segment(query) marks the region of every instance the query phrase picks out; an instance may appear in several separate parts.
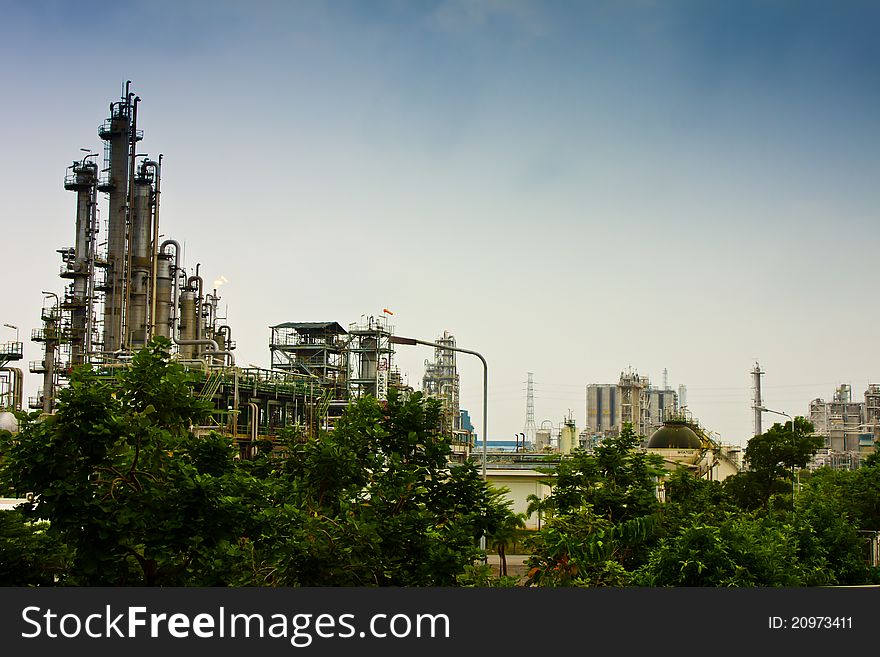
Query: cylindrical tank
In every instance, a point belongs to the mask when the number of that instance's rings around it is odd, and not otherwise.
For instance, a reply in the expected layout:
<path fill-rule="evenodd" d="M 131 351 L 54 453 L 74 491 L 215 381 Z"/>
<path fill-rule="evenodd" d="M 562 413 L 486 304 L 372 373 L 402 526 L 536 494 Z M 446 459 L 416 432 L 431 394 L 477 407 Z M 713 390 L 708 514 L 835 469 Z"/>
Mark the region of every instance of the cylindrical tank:
<path fill-rule="evenodd" d="M 5 430 L 14 434 L 18 432 L 19 424 L 15 415 L 12 412 L 4 411 L 0 413 L 0 430 Z"/>
<path fill-rule="evenodd" d="M 179 314 L 180 318 L 179 331 L 179 337 L 181 341 L 196 340 L 196 335 L 198 318 L 197 313 L 196 294 L 191 290 L 185 290 L 181 292 L 179 300 Z M 180 356 L 184 359 L 192 359 L 197 357 L 198 351 L 195 345 L 185 345 L 180 345 Z"/>
<path fill-rule="evenodd" d="M 208 335 L 217 343 L 219 351 L 225 351 L 227 350 L 225 334 L 221 331 L 211 331 Z M 218 355 L 213 357 L 212 361 L 214 365 L 223 365 L 225 361 L 225 356 L 221 355 Z"/>
<path fill-rule="evenodd" d="M 150 256 L 152 219 L 151 208 L 152 193 L 151 178 L 143 175 L 137 178 L 135 182 L 135 198 L 130 237 L 130 247 L 134 266 L 141 265 L 149 265 Z M 146 258 L 147 262 L 143 262 Z"/>
<path fill-rule="evenodd" d="M 376 380 L 377 374 L 377 342 L 376 338 L 369 337 L 362 339 L 361 346 L 364 350 L 360 353 L 359 375 L 362 380 Z M 366 392 L 376 395 L 375 385 Z"/>
<path fill-rule="evenodd" d="M 574 424 L 565 423 L 563 426 L 560 433 L 560 452 L 563 454 L 569 454 L 577 443 L 576 428 Z"/>
<path fill-rule="evenodd" d="M 76 235 L 75 252 L 75 260 L 77 264 L 85 262 L 88 257 L 89 233 L 91 214 L 92 187 L 97 183 L 97 165 L 91 161 L 85 163 L 78 163 L 73 166 L 74 182 L 69 187 L 77 191 Z"/>
<path fill-rule="evenodd" d="M 76 238 L 74 259 L 73 298 L 68 300 L 70 311 L 70 361 L 72 365 L 81 365 L 85 360 L 86 336 L 89 313 L 89 247 L 91 243 L 92 203 L 94 187 L 97 183 L 97 165 L 92 162 L 74 163 L 72 168 L 73 174 L 72 180 L 66 182 L 66 188 L 77 191 Z"/>
<path fill-rule="evenodd" d="M 151 204 L 152 190 L 149 177 L 142 175 L 135 180 L 134 189 L 135 193 L 130 234 L 131 274 L 129 293 L 129 304 L 127 322 L 128 342 L 134 350 L 141 348 L 146 344 L 147 336 L 148 296 L 151 272 L 151 237 L 152 221 Z"/>
<path fill-rule="evenodd" d="M 147 338 L 147 304 L 149 284 L 149 273 L 141 269 L 135 269 L 132 273 L 130 284 L 130 301 L 128 321 L 127 320 L 129 338 L 128 343 L 134 351 L 145 346 Z"/>
<path fill-rule="evenodd" d="M 101 186 L 101 191 L 109 192 L 108 221 L 108 242 L 107 251 L 108 269 L 107 274 L 110 284 L 105 302 L 104 315 L 104 350 L 113 351 L 121 347 L 121 337 L 119 331 L 124 301 L 125 265 L 126 202 L 129 182 L 129 153 L 131 138 L 131 108 L 127 97 L 123 102 L 113 103 L 111 107 L 111 116 L 99 129 L 99 136 L 109 142 L 109 177 Z"/>
<path fill-rule="evenodd" d="M 171 270 L 171 256 L 167 254 L 161 254 L 158 259 L 157 270 L 156 292 L 157 296 L 156 305 L 155 334 L 168 338 L 171 336 L 171 312 L 173 301 L 173 276 Z"/>
<path fill-rule="evenodd" d="M 551 435 L 551 431 L 548 429 L 538 429 L 535 434 L 536 442 L 536 450 L 540 452 L 550 445 Z"/>

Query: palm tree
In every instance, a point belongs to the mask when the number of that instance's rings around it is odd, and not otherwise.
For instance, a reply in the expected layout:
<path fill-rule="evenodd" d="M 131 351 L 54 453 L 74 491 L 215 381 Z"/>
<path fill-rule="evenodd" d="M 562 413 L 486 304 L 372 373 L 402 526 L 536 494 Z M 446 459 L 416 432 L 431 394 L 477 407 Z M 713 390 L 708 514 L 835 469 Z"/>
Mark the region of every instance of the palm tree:
<path fill-rule="evenodd" d="M 531 494 L 526 497 L 528 504 L 526 514 L 526 518 L 530 518 L 533 513 L 537 512 L 538 516 L 538 530 L 540 530 L 543 515 L 552 511 L 553 505 L 550 497 L 541 498 L 534 494 Z"/>
<path fill-rule="evenodd" d="M 525 523 L 526 515 L 521 513 L 516 514 L 510 510 L 496 526 L 490 537 L 492 547 L 498 552 L 500 563 L 499 576 L 507 576 L 506 549 L 507 543 L 513 541 L 517 536 L 518 531 L 525 527 Z"/>

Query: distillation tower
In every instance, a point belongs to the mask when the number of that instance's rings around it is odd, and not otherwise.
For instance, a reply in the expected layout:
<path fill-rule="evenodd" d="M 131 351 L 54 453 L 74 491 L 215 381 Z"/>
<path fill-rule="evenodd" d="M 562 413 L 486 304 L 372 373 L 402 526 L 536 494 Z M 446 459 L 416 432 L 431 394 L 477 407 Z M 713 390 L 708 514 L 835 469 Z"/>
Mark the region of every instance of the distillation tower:
<path fill-rule="evenodd" d="M 362 316 L 360 321 L 349 324 L 347 348 L 349 363 L 348 394 L 352 398 L 370 395 L 380 400 L 387 399 L 388 388 L 393 352 L 390 341 L 393 329 L 385 316 Z"/>
<path fill-rule="evenodd" d="M 34 331 L 31 339 L 44 344 L 44 358 L 31 363 L 30 371 L 44 376 L 40 395 L 29 399 L 29 406 L 51 414 L 55 405 L 55 392 L 73 367 L 87 364 L 104 365 L 124 361 L 158 335 L 174 340 L 182 360 L 233 363 L 231 332 L 217 315 L 217 292 L 206 293 L 198 268 L 190 277 L 180 262 L 180 245 L 172 239 L 159 243 L 159 219 L 162 154 L 155 159 L 136 151 L 144 133 L 137 126 L 140 97 L 133 93 L 127 81 L 122 98 L 110 104 L 109 116 L 98 128 L 98 135 L 104 142 L 104 166 L 99 170 L 96 153 L 89 153 L 68 167 L 64 180 L 64 188 L 75 193 L 75 245 L 57 250 L 62 256 L 61 278 L 68 282 L 62 295 L 44 291 L 43 327 Z M 107 213 L 103 227 L 99 221 L 98 192 L 107 196 Z M 107 241 L 99 243 L 98 236 L 103 229 Z"/>
<path fill-rule="evenodd" d="M 455 347 L 455 337 L 445 330 L 443 335 L 435 341 L 434 361 L 426 360 L 422 386 L 423 391 L 426 395 L 440 400 L 442 405 L 441 425 L 446 432 L 458 428 L 459 418 L 459 404 L 460 383 L 456 365 L 455 351 L 443 347 Z"/>

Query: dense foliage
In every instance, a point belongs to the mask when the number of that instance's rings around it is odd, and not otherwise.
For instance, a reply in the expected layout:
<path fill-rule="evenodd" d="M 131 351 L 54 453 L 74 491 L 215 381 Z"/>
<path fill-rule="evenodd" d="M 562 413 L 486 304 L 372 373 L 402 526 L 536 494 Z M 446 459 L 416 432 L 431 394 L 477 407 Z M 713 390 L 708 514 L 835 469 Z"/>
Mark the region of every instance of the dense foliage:
<path fill-rule="evenodd" d="M 619 437 L 606 440 L 594 453 L 576 452 L 561 464 L 551 479 L 552 495 L 529 508 L 544 513 L 543 526 L 533 535 L 528 582 L 540 586 L 802 586 L 880 583 L 880 573 L 867 565 L 867 532 L 880 530 L 880 465 L 871 459 L 856 472 L 821 470 L 804 478 L 799 489 L 793 489 L 793 477 L 822 443 L 810 434 L 812 427 L 802 418 L 796 418 L 794 427 L 777 425 L 751 441 L 745 455 L 751 469 L 721 482 L 698 479 L 684 469 L 664 476 L 655 458 L 637 449 L 638 440 L 627 426 Z M 657 484 L 665 487 L 665 502 L 661 505 L 650 493 Z"/>
<path fill-rule="evenodd" d="M 355 401 L 332 430 L 314 440 L 287 433 L 279 446 L 264 442 L 256 459 L 240 460 L 229 441 L 214 433 L 197 437 L 192 431 L 209 415 L 210 407 L 192 394 L 192 380 L 170 357 L 168 340 L 157 339 L 111 380 L 82 368 L 59 394 L 57 414 L 22 416 L 20 433 L 0 432 L 0 496 L 30 496 L 31 502 L 0 514 L 0 585 L 323 586 L 712 586 L 802 586 L 880 583 L 880 573 L 866 564 L 868 533 L 880 531 L 880 458 L 869 458 L 857 471 L 798 472 L 820 445 L 803 417 L 751 439 L 746 451 L 749 470 L 720 482 L 697 479 L 684 470 L 668 474 L 659 458 L 643 451 L 630 426 L 589 453 L 577 450 L 546 473 L 553 492 L 545 500 L 532 496 L 529 513 L 539 513 L 540 527 L 524 540 L 531 553 L 526 578 L 493 577 L 482 559 L 481 538 L 503 558 L 506 546 L 520 536 L 522 521 L 500 491 L 485 484 L 473 463 L 449 467 L 450 440 L 439 433 L 439 405 L 417 394 Z M 665 503 L 658 502 L 658 487 L 665 487 Z"/>
<path fill-rule="evenodd" d="M 450 441 L 439 433 L 439 405 L 416 394 L 403 398 L 392 394 L 386 403 L 366 397 L 353 404 L 331 433 L 305 442 L 288 435 L 283 450 L 264 449 L 254 461 L 238 461 L 228 440 L 215 434 L 196 438 L 192 432 L 211 408 L 192 394 L 187 373 L 170 359 L 168 340 L 157 339 L 111 382 L 83 369 L 74 374 L 70 386 L 60 391 L 56 415 L 23 417 L 19 434 L 0 437 L 1 479 L 8 495 L 33 494 L 33 502 L 14 512 L 0 512 L 0 554 L 11 567 L 0 570 L 0 584 L 27 585 L 63 584 L 78 585 L 353 585 L 450 586 L 480 555 L 479 538 L 502 527 L 511 514 L 481 478 L 473 463 L 449 468 Z"/>
<path fill-rule="evenodd" d="M 640 548 L 649 537 L 659 508 L 656 492 L 657 480 L 664 472 L 660 457 L 638 450 L 639 438 L 628 425 L 618 437 L 605 441 L 591 453 L 576 449 L 571 458 L 561 461 L 553 473 L 551 495 L 544 501 L 542 512 L 549 516 L 529 542 L 534 554 L 529 561 L 529 582 L 541 585 L 603 584 L 618 585 L 626 583 L 626 571 L 638 564 L 643 552 Z"/>

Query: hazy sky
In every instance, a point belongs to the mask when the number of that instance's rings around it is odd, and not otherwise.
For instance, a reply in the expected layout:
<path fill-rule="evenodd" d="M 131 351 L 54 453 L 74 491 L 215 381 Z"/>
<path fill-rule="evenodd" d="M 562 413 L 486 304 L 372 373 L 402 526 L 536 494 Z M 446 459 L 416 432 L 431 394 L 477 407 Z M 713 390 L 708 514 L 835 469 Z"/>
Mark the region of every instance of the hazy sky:
<path fill-rule="evenodd" d="M 0 74 L 3 88 L 0 169 L 4 260 L 2 322 L 18 325 L 25 339 L 38 324 L 42 290 L 62 292 L 57 249 L 74 244 L 74 194 L 63 189 L 64 170 L 85 148 L 102 149 L 96 130 L 130 78 L 145 138 L 139 152 L 164 155 L 160 232 L 185 244 L 186 264 L 200 263 L 205 282 L 224 276 L 229 282 L 219 289 L 237 345 L 237 363 L 268 365 L 269 326 L 286 321 L 350 321 L 391 308 L 396 333 L 428 340 L 452 331 L 460 346 L 481 352 L 489 362 L 489 437 L 508 440 L 524 428 L 526 373 L 535 373 L 535 420 L 560 423 L 569 410 L 583 428 L 586 384 L 614 382 L 629 365 L 659 386 L 666 367 L 671 385 L 686 384 L 692 413 L 725 441 L 744 444 L 752 430 L 750 370 L 757 359 L 763 365 L 766 406 L 796 415 L 845 381 L 860 399 L 868 382 L 880 382 L 877 352 L 878 305 L 875 280 L 880 199 L 880 3 L 795 0 L 557 2 L 520 0 L 341 2 L 40 2 L 0 2 Z M 481 427 L 481 368 L 475 357 L 459 356 L 463 404 Z M 429 349 L 400 347 L 396 362 L 418 386 Z M 25 361 L 42 357 L 37 344 L 25 342 Z M 37 395 L 39 380 L 30 375 L 26 395 Z"/>

